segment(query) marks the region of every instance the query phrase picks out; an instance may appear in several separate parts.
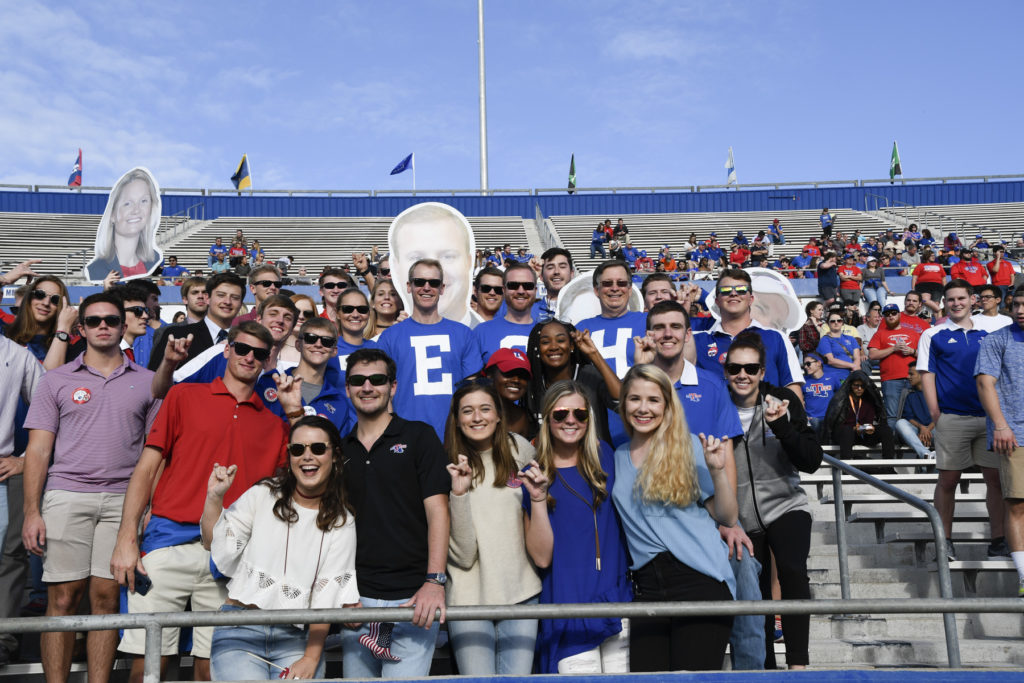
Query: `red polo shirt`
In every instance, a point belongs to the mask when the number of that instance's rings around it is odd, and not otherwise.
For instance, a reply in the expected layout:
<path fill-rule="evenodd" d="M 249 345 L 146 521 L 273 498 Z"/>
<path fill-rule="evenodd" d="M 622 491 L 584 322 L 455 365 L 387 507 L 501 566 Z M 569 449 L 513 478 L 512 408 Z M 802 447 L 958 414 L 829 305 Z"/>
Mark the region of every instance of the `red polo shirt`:
<path fill-rule="evenodd" d="M 879 327 L 867 347 L 882 350 L 896 346 L 901 339 L 910 347 L 916 349 L 921 335 L 917 330 L 901 325 L 895 329 L 890 329 L 883 323 Z M 904 379 L 908 376 L 908 369 L 911 363 L 915 362 L 916 357 L 895 352 L 882 359 L 879 363 L 881 380 Z"/>
<path fill-rule="evenodd" d="M 209 476 L 215 463 L 239 466 L 235 479 L 225 496 L 224 505 L 228 506 L 260 479 L 271 476 L 287 462 L 286 450 L 289 428 L 287 424 L 265 407 L 259 397 L 253 394 L 246 401 L 237 402 L 220 377 L 209 384 L 177 384 L 169 390 L 145 443 L 162 451 L 166 464 L 153 497 L 153 514 L 181 523 L 198 524 L 203 510 Z"/>

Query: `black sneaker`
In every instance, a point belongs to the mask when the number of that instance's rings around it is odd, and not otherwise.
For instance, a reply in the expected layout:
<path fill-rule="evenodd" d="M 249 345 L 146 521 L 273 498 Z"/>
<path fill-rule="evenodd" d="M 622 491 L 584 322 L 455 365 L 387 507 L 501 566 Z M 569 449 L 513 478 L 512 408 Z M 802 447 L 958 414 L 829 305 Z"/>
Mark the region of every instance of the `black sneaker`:
<path fill-rule="evenodd" d="M 1010 550 L 1004 538 L 989 544 L 987 551 L 987 557 L 990 559 L 1011 559 Z"/>

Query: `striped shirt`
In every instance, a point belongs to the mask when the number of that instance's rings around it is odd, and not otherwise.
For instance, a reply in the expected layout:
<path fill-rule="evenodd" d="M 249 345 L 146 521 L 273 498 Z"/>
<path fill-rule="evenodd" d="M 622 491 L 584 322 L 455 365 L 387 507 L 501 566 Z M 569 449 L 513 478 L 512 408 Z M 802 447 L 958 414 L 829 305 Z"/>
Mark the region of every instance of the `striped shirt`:
<path fill-rule="evenodd" d="M 15 415 L 20 397 L 28 404 L 44 372 L 43 367 L 32 353 L 26 348 L 12 341 L 7 337 L 0 335 L 0 387 L 4 387 L 4 393 L 0 397 L 0 457 L 12 455 L 14 449 Z"/>

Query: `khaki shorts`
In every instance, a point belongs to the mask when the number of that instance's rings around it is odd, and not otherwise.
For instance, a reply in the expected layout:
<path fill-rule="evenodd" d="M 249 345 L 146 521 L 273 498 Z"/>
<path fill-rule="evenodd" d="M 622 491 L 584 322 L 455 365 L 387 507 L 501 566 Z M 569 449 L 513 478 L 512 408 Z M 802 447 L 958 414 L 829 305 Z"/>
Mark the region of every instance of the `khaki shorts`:
<path fill-rule="evenodd" d="M 110 563 L 121 518 L 124 493 L 92 492 L 76 492 L 61 490 L 49 490 L 44 494 L 41 506 L 41 516 L 47 528 L 42 580 L 49 583 L 75 581 L 91 576 L 113 579 Z"/>
<path fill-rule="evenodd" d="M 165 612 L 183 612 L 190 600 L 192 611 L 218 611 L 228 597 L 225 580 L 215 580 L 209 568 L 210 553 L 204 549 L 199 541 L 157 549 L 145 555 L 141 561 L 154 585 L 145 596 L 135 593 L 128 593 L 128 613 Z M 213 627 L 193 627 L 193 645 L 191 653 L 194 657 L 209 658 L 213 631 Z M 145 652 L 145 629 L 126 630 L 118 648 L 122 652 L 141 655 Z M 164 628 L 162 632 L 161 655 L 170 656 L 178 653 L 179 628 Z"/>
<path fill-rule="evenodd" d="M 1001 486 L 1004 498 L 1009 499 L 1024 499 L 1024 446 L 1018 446 L 1010 456 L 998 456 L 1001 458 L 999 467 Z"/>
<path fill-rule="evenodd" d="M 1000 456 L 987 450 L 987 442 L 986 421 L 984 417 L 966 416 L 941 413 L 934 429 L 934 439 L 936 455 L 936 466 L 938 470 L 963 471 L 976 464 L 982 467 L 998 468 L 1000 464 Z"/>

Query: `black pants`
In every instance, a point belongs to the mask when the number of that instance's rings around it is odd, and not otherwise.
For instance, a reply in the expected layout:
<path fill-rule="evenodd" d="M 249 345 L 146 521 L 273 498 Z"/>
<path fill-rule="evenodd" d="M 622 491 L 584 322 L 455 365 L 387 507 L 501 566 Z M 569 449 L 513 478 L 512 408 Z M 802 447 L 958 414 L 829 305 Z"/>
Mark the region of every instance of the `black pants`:
<path fill-rule="evenodd" d="M 884 420 L 875 426 L 875 430 L 871 433 L 857 432 L 853 426 L 841 424 L 835 426 L 833 436 L 840 449 L 840 458 L 844 460 L 852 459 L 853 454 L 853 445 L 860 445 L 871 446 L 881 444 L 882 450 L 882 457 L 886 459 L 895 459 L 895 453 L 894 438 L 893 433 Z"/>
<path fill-rule="evenodd" d="M 769 549 L 774 556 L 783 600 L 811 599 L 807 569 L 812 519 L 808 511 L 796 510 L 784 514 L 769 525 L 764 533 L 750 535 L 756 557 L 764 568 L 759 579 L 763 601 L 772 599 Z M 786 665 L 805 665 L 809 663 L 808 648 L 810 615 L 783 615 L 782 623 L 786 646 Z M 774 619 L 765 618 L 766 652 L 765 669 L 777 669 L 774 650 Z"/>
<path fill-rule="evenodd" d="M 660 618 L 636 618 L 631 620 L 630 635 L 630 670 L 635 672 L 694 670 L 721 670 L 732 626 L 732 616 L 724 617 Z M 678 561 L 670 552 L 663 552 L 634 573 L 635 600 L 639 602 L 732 600 L 732 596 L 726 584 L 715 580 Z"/>

